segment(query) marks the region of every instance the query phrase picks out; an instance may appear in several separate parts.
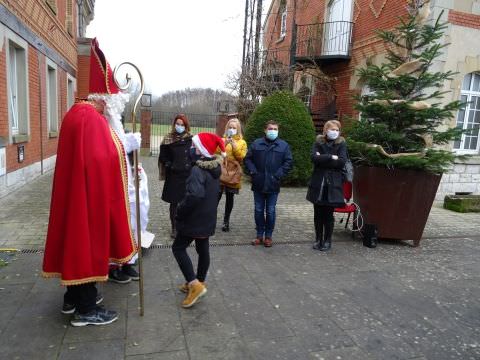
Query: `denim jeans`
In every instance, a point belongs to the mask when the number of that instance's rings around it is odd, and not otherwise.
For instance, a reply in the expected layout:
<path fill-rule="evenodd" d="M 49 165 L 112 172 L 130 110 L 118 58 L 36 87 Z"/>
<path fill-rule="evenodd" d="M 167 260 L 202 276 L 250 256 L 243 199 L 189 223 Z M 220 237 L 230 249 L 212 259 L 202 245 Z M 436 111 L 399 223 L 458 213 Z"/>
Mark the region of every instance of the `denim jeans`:
<path fill-rule="evenodd" d="M 276 193 L 265 193 L 254 191 L 255 217 L 256 229 L 257 233 L 257 237 L 271 237 L 274 229 L 275 223 L 275 210 L 278 196 L 278 192 Z"/>

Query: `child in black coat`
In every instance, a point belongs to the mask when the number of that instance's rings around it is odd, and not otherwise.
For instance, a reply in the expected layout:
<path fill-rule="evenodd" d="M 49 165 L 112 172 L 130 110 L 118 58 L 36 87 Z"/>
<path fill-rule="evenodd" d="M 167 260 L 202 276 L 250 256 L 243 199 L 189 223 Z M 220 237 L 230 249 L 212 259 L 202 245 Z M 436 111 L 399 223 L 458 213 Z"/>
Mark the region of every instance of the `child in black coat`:
<path fill-rule="evenodd" d="M 209 239 L 215 232 L 217 213 L 217 198 L 220 186 L 220 179 L 222 158 L 214 155 L 219 146 L 224 157 L 225 152 L 224 141 L 214 134 L 208 133 L 200 133 L 192 138 L 193 145 L 191 151 L 192 161 L 196 162 L 192 169 L 186 183 L 186 192 L 185 196 L 178 206 L 176 216 L 176 226 L 177 234 L 172 247 L 173 254 L 187 282 L 179 288 L 188 294 L 182 303 L 182 307 L 187 308 L 192 306 L 207 292 L 205 281 L 210 263 L 209 248 Z M 191 260 L 186 249 L 194 240 L 198 258 L 197 274 L 195 274 Z"/>

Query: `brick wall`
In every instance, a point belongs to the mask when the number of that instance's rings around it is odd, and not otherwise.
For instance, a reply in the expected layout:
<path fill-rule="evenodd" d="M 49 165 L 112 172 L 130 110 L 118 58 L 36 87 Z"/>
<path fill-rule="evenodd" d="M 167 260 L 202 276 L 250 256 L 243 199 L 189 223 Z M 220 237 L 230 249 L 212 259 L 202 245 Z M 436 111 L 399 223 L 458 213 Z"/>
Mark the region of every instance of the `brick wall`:
<path fill-rule="evenodd" d="M 39 164 L 42 159 L 46 161 L 47 167 L 51 167 L 51 159 L 55 156 L 58 143 L 58 137 L 49 137 L 47 121 L 46 56 L 36 48 L 37 44 L 33 43 L 28 45 L 28 74 L 29 114 L 29 141 L 19 144 L 8 144 L 6 148 L 7 162 L 7 179 L 0 180 L 0 194 L 8 193 L 8 189 L 5 190 L 5 184 L 13 189 L 18 188 L 14 182 L 26 182 L 36 175 L 39 168 Z M 66 22 L 67 0 L 57 0 L 56 14 L 47 6 L 44 0 L 21 1 L 15 0 L 4 0 L 1 4 L 16 16 L 16 21 L 22 23 L 42 40 L 52 50 L 57 53 L 57 58 L 62 58 L 66 60 L 70 69 L 77 70 L 76 30 L 71 36 L 66 30 Z M 0 53 L 0 136 L 9 139 L 8 109 L 7 104 L 6 51 L 7 41 L 3 41 L 3 47 Z M 61 121 L 67 110 L 67 72 L 60 63 L 57 63 L 58 129 L 60 129 Z M 19 163 L 17 157 L 17 150 L 19 145 L 24 146 L 24 161 Z M 73 1 L 73 13 L 76 14 L 76 1 Z M 27 36 L 24 40 L 29 41 Z M 22 37 L 21 33 L 17 34 Z"/>
<path fill-rule="evenodd" d="M 480 29 L 480 15 L 475 15 L 453 10 L 449 10 L 448 18 L 449 22 L 453 24 L 471 28 Z"/>
<path fill-rule="evenodd" d="M 67 1 L 57 1 L 57 18 L 59 22 L 62 26 L 62 27 L 66 32 L 66 15 Z"/>
<path fill-rule="evenodd" d="M 88 55 L 79 55 L 78 58 L 77 82 L 77 98 L 86 98 L 89 93 L 89 78 L 90 56 Z"/>
<path fill-rule="evenodd" d="M 280 0 L 273 0 L 273 2 L 270 14 L 264 30 L 263 37 L 264 48 L 269 51 L 268 60 L 272 60 L 273 55 L 276 60 L 286 65 L 288 65 L 290 61 L 290 45 L 292 41 L 291 32 L 292 23 L 293 19 L 291 15 L 287 15 L 286 35 L 283 39 L 280 37 L 281 21 L 281 13 L 283 11 L 280 7 Z M 293 13 L 293 0 L 286 0 L 286 6 L 287 14 Z"/>
<path fill-rule="evenodd" d="M 337 111 L 341 114 L 342 120 L 344 116 L 357 116 L 357 112 L 354 109 L 354 101 L 353 96 L 359 93 L 360 88 L 352 88 L 351 83 L 352 78 L 367 58 L 371 58 L 386 51 L 383 44 L 377 37 L 374 30 L 381 29 L 388 29 L 392 28 L 398 24 L 398 17 L 406 14 L 406 1 L 385 1 L 357 0 L 354 2 L 353 17 L 354 24 L 353 31 L 353 46 L 351 56 L 351 60 L 347 63 L 339 63 L 326 67 L 326 73 L 337 78 L 336 84 L 337 98 Z"/>
<path fill-rule="evenodd" d="M 321 69 L 327 74 L 336 78 L 335 87 L 337 95 L 336 106 L 338 112 L 343 115 L 356 116 L 352 96 L 361 90 L 351 86 L 352 78 L 365 59 L 385 52 L 385 48 L 375 33 L 375 29 L 389 29 L 398 24 L 398 17 L 406 14 L 406 0 L 393 1 L 369 0 L 354 0 L 352 21 L 354 22 L 353 35 L 353 47 L 350 61 L 338 61 L 332 64 L 322 64 Z M 294 11 L 296 23 L 302 25 L 326 22 L 327 0 L 297 1 L 295 12 L 293 0 L 287 0 L 287 34 L 283 41 L 278 41 L 280 25 L 278 15 L 279 0 L 275 0 L 266 23 L 264 38 L 264 44 L 265 48 L 282 50 L 280 59 L 287 66 L 289 62 L 289 49 L 291 45 L 292 22 Z M 329 101 L 318 97 L 325 96 L 317 89 L 312 100 L 312 109 L 320 111 Z"/>
<path fill-rule="evenodd" d="M 2 0 L 2 3 L 23 23 L 66 59 L 71 65 L 76 64 L 76 31 L 71 36 L 66 29 L 66 4 L 67 0 L 57 0 L 57 14 L 54 14 L 44 0 L 31 0 L 27 1 L 11 0 Z M 73 7 L 76 8 L 76 1 L 73 1 Z"/>
<path fill-rule="evenodd" d="M 0 53 L 0 136 L 7 138 L 8 136 L 8 119 L 7 96 L 7 86 L 6 63 L 6 51 L 7 43 L 8 42 L 4 41 Z"/>

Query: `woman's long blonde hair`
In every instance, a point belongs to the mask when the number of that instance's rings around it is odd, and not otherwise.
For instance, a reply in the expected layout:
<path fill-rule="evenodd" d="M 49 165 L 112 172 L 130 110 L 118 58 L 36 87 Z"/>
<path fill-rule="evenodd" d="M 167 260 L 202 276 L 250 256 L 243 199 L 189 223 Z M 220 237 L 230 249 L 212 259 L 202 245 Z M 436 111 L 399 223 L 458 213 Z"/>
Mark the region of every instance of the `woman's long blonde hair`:
<path fill-rule="evenodd" d="M 230 124 L 234 122 L 237 123 L 237 135 L 238 135 L 243 138 L 243 134 L 242 127 L 240 120 L 237 118 L 233 118 L 228 120 L 225 126 L 224 135 L 227 136 L 227 131 L 229 127 Z"/>

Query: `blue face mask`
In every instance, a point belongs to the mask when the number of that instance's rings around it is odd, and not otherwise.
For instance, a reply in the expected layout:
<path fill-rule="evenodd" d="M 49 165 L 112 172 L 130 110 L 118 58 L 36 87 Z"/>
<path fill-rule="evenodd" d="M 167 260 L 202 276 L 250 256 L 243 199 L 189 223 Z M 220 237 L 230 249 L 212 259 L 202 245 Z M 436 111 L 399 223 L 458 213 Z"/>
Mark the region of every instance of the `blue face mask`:
<path fill-rule="evenodd" d="M 182 134 L 185 130 L 185 126 L 179 125 L 175 125 L 175 129 L 177 133 Z"/>
<path fill-rule="evenodd" d="M 266 132 L 266 136 L 268 140 L 274 141 L 278 136 L 278 130 L 267 130 Z"/>

